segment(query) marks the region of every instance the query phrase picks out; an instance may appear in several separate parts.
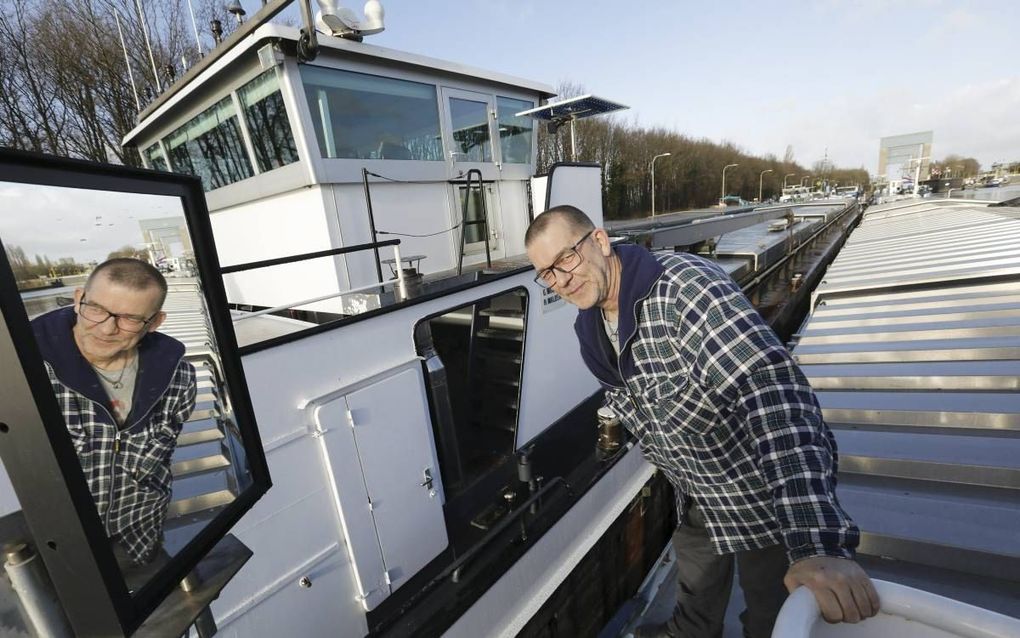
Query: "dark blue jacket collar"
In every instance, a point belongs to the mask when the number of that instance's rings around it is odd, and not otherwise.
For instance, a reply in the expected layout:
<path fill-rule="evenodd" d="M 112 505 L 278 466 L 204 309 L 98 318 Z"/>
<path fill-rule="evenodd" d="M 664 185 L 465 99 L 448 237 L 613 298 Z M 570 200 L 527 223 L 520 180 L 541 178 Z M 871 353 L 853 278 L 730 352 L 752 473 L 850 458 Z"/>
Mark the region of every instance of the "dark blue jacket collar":
<path fill-rule="evenodd" d="M 630 346 L 637 329 L 637 319 L 640 305 L 648 296 L 665 269 L 651 253 L 642 247 L 634 245 L 621 245 L 614 248 L 621 262 L 621 278 L 619 290 L 619 304 L 618 331 L 621 347 L 619 362 L 605 332 L 600 308 L 596 306 L 579 312 L 574 325 L 580 344 L 582 357 L 588 368 L 603 385 L 620 387 L 624 385 L 621 373 L 626 377 L 632 375 L 634 370 Z"/>
<path fill-rule="evenodd" d="M 74 340 L 72 330 L 77 317 L 72 306 L 50 312 L 35 318 L 31 323 L 40 352 L 44 360 L 49 363 L 58 379 L 69 388 L 110 409 L 109 399 L 92 367 L 80 352 Z M 147 334 L 138 344 L 138 369 L 131 411 L 125 423 L 128 427 L 143 419 L 159 400 L 171 382 L 185 350 L 183 344 L 169 336 L 156 332 Z"/>

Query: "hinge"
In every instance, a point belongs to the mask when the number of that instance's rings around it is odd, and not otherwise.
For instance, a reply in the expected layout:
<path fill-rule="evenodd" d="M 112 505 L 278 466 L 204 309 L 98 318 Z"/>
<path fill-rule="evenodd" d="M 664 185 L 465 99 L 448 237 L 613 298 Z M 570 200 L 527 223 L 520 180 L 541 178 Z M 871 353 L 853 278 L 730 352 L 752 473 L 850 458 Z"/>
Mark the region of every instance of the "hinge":
<path fill-rule="evenodd" d="M 383 573 L 384 582 L 388 585 L 392 585 L 392 580 L 391 575 L 389 570 L 385 570 Z"/>
<path fill-rule="evenodd" d="M 374 511 L 374 505 L 370 497 L 367 500 L 368 510 L 370 511 Z"/>
<path fill-rule="evenodd" d="M 355 427 L 355 423 L 352 411 L 349 408 L 345 410 L 346 412 L 347 419 L 350 426 L 350 427 L 354 428 Z"/>

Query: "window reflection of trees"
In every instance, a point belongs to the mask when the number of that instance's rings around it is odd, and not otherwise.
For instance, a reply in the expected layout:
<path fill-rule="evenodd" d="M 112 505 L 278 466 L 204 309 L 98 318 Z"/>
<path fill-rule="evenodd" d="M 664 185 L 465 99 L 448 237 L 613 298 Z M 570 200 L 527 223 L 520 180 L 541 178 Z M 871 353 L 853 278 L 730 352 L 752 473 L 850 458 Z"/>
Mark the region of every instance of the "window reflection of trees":
<path fill-rule="evenodd" d="M 267 171 L 293 162 L 298 159 L 296 146 L 290 132 L 289 123 L 280 92 L 276 92 L 246 108 L 246 121 L 252 134 L 252 139 L 258 165 L 261 171 Z"/>
<path fill-rule="evenodd" d="M 270 69 L 247 84 L 237 92 L 244 109 L 245 122 L 250 133 L 259 170 L 264 172 L 298 161 L 297 149 L 291 131 L 285 105 L 279 87 L 277 69 Z"/>
<path fill-rule="evenodd" d="M 168 138 L 171 165 L 176 172 L 183 172 L 198 176 L 202 181 L 204 189 L 209 191 L 254 175 L 243 143 L 239 123 L 227 98 L 195 118 Z M 218 121 L 210 126 L 210 120 Z M 195 130 L 203 131 L 196 134 Z"/>

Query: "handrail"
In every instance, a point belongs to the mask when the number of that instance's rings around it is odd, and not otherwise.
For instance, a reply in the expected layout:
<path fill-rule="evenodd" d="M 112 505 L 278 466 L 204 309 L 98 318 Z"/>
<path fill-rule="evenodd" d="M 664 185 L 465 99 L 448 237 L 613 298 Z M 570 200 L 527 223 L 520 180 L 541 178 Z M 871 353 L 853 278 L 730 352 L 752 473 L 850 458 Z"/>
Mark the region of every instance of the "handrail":
<path fill-rule="evenodd" d="M 232 322 L 236 323 L 251 318 L 299 307 L 305 305 L 338 297 L 349 294 L 383 286 L 388 282 L 380 281 L 369 284 L 332 293 L 268 308 L 238 316 L 232 318 Z M 393 245 L 394 258 L 396 266 L 396 280 L 395 284 L 396 290 L 405 291 L 404 276 L 399 248 L 400 240 L 390 240 L 386 242 L 379 242 Z"/>
<path fill-rule="evenodd" d="M 398 239 L 391 239 L 382 241 L 348 246 L 332 249 L 254 262 L 250 262 L 221 268 L 221 274 L 228 274 L 290 263 L 322 257 L 344 254 L 388 246 L 396 246 L 402 242 Z"/>
<path fill-rule="evenodd" d="M 486 255 L 487 267 L 492 267 L 489 239 L 488 212 L 483 177 L 480 169 L 473 169 L 467 170 L 465 181 L 466 189 L 462 214 L 459 256 L 457 274 L 461 275 L 462 271 L 466 240 L 468 226 L 483 225 L 483 239 Z M 472 175 L 477 175 L 477 180 L 480 198 L 482 218 L 469 221 L 467 217 L 470 204 L 470 196 L 473 185 Z"/>

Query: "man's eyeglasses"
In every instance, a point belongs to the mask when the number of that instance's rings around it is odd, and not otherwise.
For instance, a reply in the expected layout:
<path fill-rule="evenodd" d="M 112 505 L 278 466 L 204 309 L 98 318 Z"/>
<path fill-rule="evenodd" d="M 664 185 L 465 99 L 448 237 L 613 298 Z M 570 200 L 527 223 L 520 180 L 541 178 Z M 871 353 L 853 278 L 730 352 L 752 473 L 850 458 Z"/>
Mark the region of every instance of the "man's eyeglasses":
<path fill-rule="evenodd" d="M 534 279 L 537 284 L 544 288 L 549 288 L 556 284 L 557 279 L 555 270 L 565 273 L 569 273 L 573 271 L 583 262 L 583 258 L 578 250 L 579 246 L 591 236 L 594 231 L 594 229 L 587 233 L 573 245 L 570 249 L 566 251 L 550 266 L 538 272 Z"/>
<path fill-rule="evenodd" d="M 112 313 L 102 307 L 88 303 L 83 299 L 79 304 L 78 315 L 95 324 L 100 324 L 113 317 L 119 329 L 127 332 L 136 333 L 141 332 L 158 314 L 158 312 L 146 319 L 135 316 Z"/>

